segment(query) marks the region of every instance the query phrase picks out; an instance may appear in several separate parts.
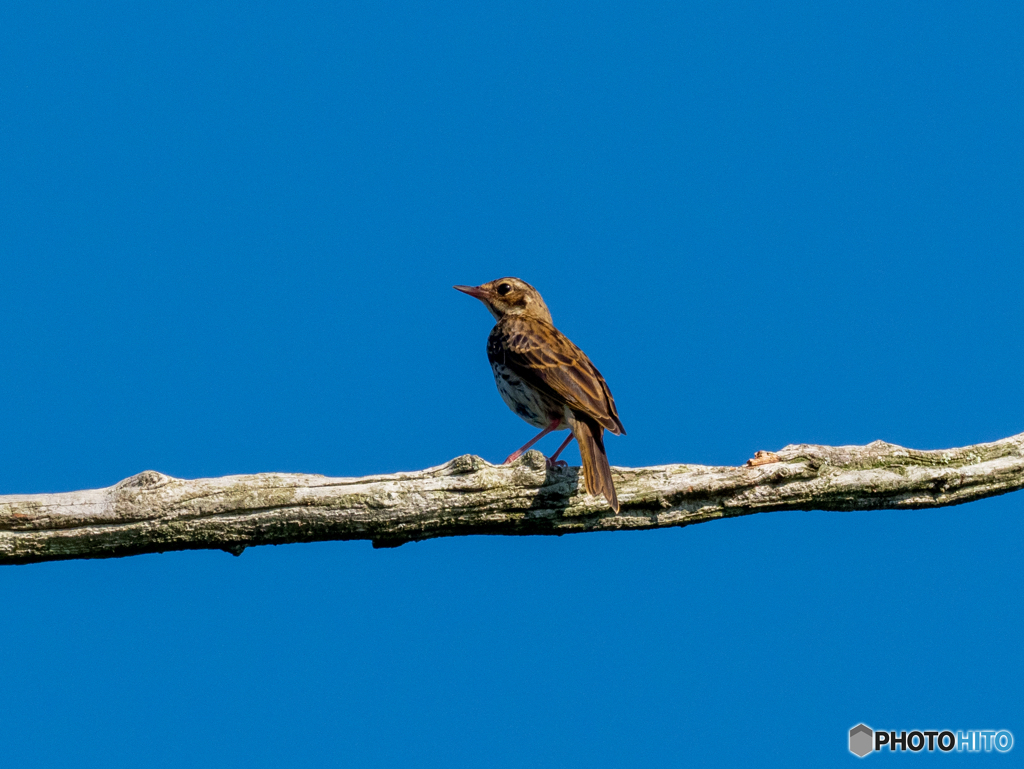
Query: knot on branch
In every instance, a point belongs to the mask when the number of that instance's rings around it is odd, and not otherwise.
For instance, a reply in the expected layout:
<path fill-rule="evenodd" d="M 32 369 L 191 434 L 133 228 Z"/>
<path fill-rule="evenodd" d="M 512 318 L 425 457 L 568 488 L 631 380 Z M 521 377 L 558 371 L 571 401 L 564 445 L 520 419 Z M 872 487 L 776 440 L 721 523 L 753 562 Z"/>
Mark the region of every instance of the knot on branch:
<path fill-rule="evenodd" d="M 460 475 L 472 473 L 484 468 L 488 465 L 487 461 L 476 455 L 466 454 L 452 459 L 442 468 L 450 475 Z"/>
<path fill-rule="evenodd" d="M 118 490 L 123 489 L 136 488 L 140 489 L 157 488 L 166 484 L 174 480 L 173 477 L 151 470 L 147 470 L 123 480 L 113 487 Z"/>

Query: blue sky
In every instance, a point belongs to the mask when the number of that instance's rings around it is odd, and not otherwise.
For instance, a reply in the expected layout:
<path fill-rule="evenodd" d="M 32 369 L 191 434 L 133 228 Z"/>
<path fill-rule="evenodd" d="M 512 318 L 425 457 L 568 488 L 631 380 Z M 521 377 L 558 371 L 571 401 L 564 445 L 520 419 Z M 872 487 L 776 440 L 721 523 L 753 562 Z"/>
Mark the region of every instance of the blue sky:
<path fill-rule="evenodd" d="M 31 2 L 0 9 L 0 361 L 0 495 L 104 487 L 148 468 L 184 478 L 280 470 L 348 476 L 430 467 L 467 452 L 498 462 L 533 434 L 499 399 L 484 356 L 490 315 L 450 286 L 515 274 L 539 287 L 561 329 L 587 352 L 608 378 L 629 436 L 607 439 L 612 465 L 734 464 L 789 443 L 859 444 L 879 439 L 923 449 L 995 440 L 1024 430 L 1024 258 L 1024 11 L 1019 4 L 497 3 L 211 3 L 175 6 Z M 674 530 L 548 538 L 454 538 L 374 552 L 368 543 L 330 543 L 73 562 L 0 568 L 0 744 L 11 767 L 222 767 L 822 766 L 848 760 L 846 731 L 861 720 L 877 728 L 1007 728 L 1024 740 L 1022 679 L 1024 498 L 1019 494 L 933 512 L 775 513 Z"/>

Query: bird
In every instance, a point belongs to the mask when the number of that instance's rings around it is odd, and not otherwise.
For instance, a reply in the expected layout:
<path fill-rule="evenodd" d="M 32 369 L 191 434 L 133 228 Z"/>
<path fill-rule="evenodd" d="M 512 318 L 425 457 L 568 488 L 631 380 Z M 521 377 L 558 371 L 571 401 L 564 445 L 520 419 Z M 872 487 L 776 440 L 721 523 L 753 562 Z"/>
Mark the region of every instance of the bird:
<path fill-rule="evenodd" d="M 547 462 L 548 467 L 567 466 L 557 458 L 574 437 L 580 448 L 586 492 L 592 495 L 603 495 L 616 514 L 620 508 L 604 444 L 604 429 L 616 435 L 626 434 L 607 383 L 596 367 L 584 353 L 554 326 L 551 314 L 541 295 L 533 286 L 516 277 L 506 277 L 476 286 L 457 285 L 452 288 L 481 300 L 497 321 L 488 338 L 487 352 L 499 393 L 508 407 L 528 423 L 542 429 L 539 434 L 507 458 L 504 464 L 512 463 L 549 432 L 569 429 L 570 434 Z"/>

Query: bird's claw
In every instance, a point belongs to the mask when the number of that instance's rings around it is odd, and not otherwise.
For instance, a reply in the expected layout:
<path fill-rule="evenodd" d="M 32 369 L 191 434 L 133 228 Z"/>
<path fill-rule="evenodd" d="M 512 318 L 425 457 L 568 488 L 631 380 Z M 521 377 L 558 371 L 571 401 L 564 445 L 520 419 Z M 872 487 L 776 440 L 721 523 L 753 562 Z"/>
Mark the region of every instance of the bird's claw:
<path fill-rule="evenodd" d="M 567 461 L 563 460 L 554 460 L 550 458 L 546 458 L 546 467 L 549 469 L 559 468 L 563 468 L 568 467 Z"/>

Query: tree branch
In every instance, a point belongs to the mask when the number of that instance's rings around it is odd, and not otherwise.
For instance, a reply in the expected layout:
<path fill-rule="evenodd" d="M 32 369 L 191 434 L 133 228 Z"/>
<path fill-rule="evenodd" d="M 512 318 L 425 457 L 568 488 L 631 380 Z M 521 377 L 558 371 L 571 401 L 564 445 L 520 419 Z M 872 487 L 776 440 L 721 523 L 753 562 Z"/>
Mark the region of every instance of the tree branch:
<path fill-rule="evenodd" d="M 106 489 L 64 493 L 0 496 L 0 565 L 77 558 L 101 558 L 188 549 L 222 549 L 237 555 L 248 546 L 331 540 L 369 539 L 377 547 L 392 547 L 416 540 L 474 534 L 539 535 L 684 526 L 720 518 L 781 510 L 823 510 L 914 509 L 955 505 L 1024 488 L 1024 433 L 995 442 L 941 451 L 915 451 L 878 441 L 865 446 L 835 447 L 808 445 L 788 446 L 777 453 L 761 452 L 743 468 L 681 465 L 612 469 L 623 511 L 614 515 L 604 500 L 585 494 L 578 468 L 546 470 L 543 455 L 533 450 L 511 466 L 496 466 L 469 454 L 424 471 L 354 478 L 274 473 L 183 481 L 149 470 Z"/>

